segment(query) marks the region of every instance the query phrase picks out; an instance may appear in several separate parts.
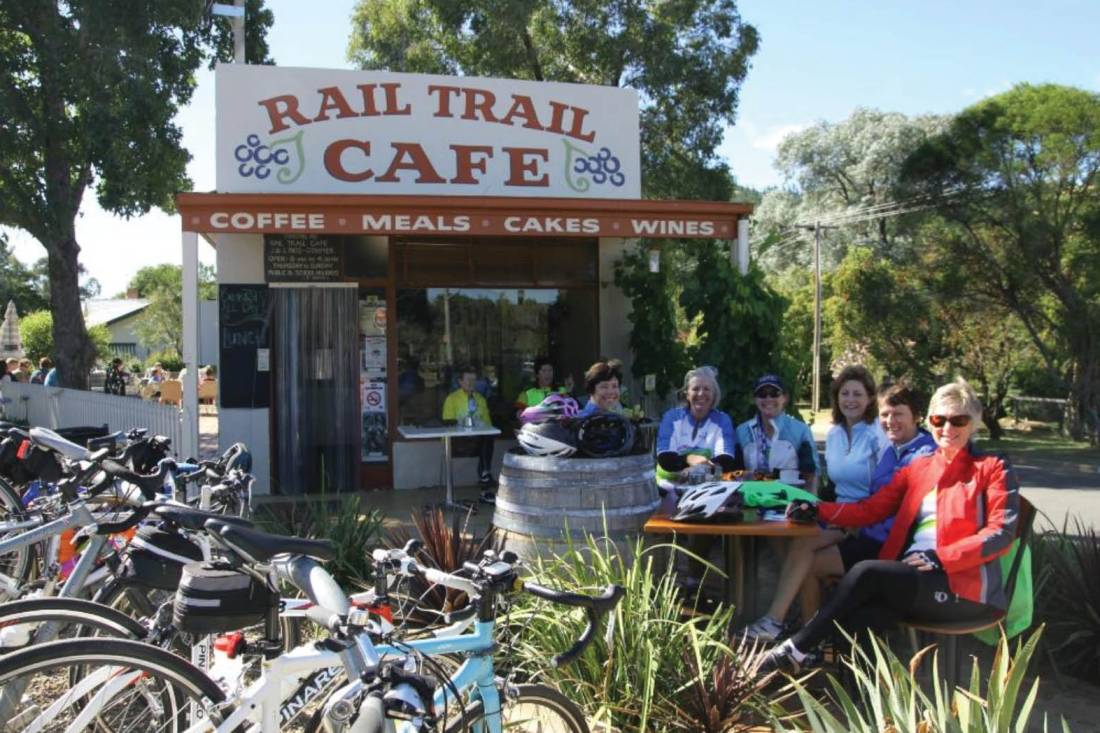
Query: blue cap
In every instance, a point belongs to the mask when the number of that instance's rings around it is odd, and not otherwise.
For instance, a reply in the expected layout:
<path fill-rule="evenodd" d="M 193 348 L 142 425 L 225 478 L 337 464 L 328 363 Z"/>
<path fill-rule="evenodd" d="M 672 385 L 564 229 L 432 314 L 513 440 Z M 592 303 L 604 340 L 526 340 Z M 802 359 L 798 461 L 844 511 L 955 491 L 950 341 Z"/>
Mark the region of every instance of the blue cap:
<path fill-rule="evenodd" d="M 763 375 L 756 380 L 754 384 L 753 391 L 753 395 L 763 387 L 768 386 L 772 386 L 777 388 L 782 392 L 786 392 L 786 389 L 781 379 L 775 374 L 768 373 Z"/>

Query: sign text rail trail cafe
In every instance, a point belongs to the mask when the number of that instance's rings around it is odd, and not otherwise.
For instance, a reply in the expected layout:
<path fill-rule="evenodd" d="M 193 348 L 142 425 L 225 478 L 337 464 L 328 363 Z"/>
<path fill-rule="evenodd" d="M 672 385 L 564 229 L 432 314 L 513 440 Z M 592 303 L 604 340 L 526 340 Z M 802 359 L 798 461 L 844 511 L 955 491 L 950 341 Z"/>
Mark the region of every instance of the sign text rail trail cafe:
<path fill-rule="evenodd" d="M 634 90 L 601 86 L 383 72 L 287 68 L 268 66 L 220 65 L 216 70 L 217 190 L 223 193 L 306 193 L 448 195 L 640 199 L 638 99 Z"/>

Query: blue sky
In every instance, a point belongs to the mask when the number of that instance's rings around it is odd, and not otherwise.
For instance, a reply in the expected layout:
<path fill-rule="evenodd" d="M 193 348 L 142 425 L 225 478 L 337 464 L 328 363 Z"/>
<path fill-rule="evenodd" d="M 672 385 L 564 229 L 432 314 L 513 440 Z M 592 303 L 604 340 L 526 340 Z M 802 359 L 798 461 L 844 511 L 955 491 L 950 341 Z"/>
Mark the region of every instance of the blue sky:
<path fill-rule="evenodd" d="M 740 0 L 742 18 L 758 27 L 762 40 L 741 95 L 737 124 L 729 130 L 721 149 L 740 182 L 757 187 L 782 184 L 772 164 L 777 143 L 787 134 L 820 120 L 841 121 L 859 106 L 911 114 L 956 112 L 983 97 L 1004 91 L 1017 82 L 1054 82 L 1100 91 L 1100 55 L 1095 37 L 1100 27 L 1100 0 L 1049 0 L 1041 4 L 1016 0 L 834 0 Z M 180 261 L 179 219 L 157 212 L 127 222 L 101 211 L 89 195 L 76 228 L 84 266 L 102 283 L 105 296 L 121 291 L 135 271 L 144 265 Z M 348 20 L 355 0 L 267 0 L 276 20 L 268 39 L 273 56 L 280 65 L 345 69 Z M 194 156 L 189 169 L 196 190 L 212 190 L 214 183 L 213 75 L 202 72 L 193 102 L 179 114 L 185 144 Z M 17 256 L 27 263 L 44 255 L 42 247 L 22 232 L 10 232 Z M 213 249 L 201 243 L 200 255 L 205 262 L 213 261 Z"/>

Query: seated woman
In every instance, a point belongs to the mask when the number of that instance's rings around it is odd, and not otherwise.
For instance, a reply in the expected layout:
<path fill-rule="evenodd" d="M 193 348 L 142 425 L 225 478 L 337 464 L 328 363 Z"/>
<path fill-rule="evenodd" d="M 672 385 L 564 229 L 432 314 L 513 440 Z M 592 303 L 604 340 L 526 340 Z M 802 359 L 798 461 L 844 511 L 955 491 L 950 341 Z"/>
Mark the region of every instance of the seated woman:
<path fill-rule="evenodd" d="M 518 395 L 514 403 L 517 419 L 524 409 L 538 404 L 552 393 L 566 394 L 568 390 L 555 384 L 555 371 L 552 362 L 546 357 L 538 357 L 534 363 L 535 385 L 525 390 Z"/>
<path fill-rule="evenodd" d="M 621 363 L 617 359 L 595 362 L 585 373 L 585 385 L 589 400 L 577 416 L 581 418 L 602 412 L 623 413 L 623 407 L 620 401 L 620 390 L 622 378 Z"/>
<path fill-rule="evenodd" d="M 719 468 L 718 472 L 733 470 L 741 465 L 733 424 L 729 416 L 717 408 L 721 394 L 714 368 L 703 366 L 686 372 L 681 392 L 685 405 L 669 409 L 662 418 L 657 434 L 657 484 L 663 493 L 673 490 L 689 481 L 693 470 Z"/>
<path fill-rule="evenodd" d="M 744 455 L 745 469 L 767 475 L 777 474 L 781 470 L 797 470 L 806 489 L 815 493 L 818 468 L 817 450 L 810 428 L 786 414 L 785 410 L 788 400 L 788 394 L 780 378 L 774 374 L 764 374 L 754 382 L 753 395 L 757 413 L 755 417 L 739 425 L 736 431 L 736 439 Z"/>
<path fill-rule="evenodd" d="M 764 672 L 776 668 L 797 673 L 807 654 L 832 633 L 835 623 L 854 635 L 868 629 L 883 629 L 904 619 L 929 622 L 978 620 L 1006 607 L 999 557 L 1008 551 L 1014 538 L 1019 514 L 1019 488 L 1006 459 L 977 451 L 970 441 L 980 422 L 983 408 L 974 390 L 962 379 L 939 388 L 931 399 L 929 421 L 937 448 L 934 454 L 914 460 L 873 496 L 855 503 L 822 502 L 815 507 L 818 518 L 838 526 L 856 528 L 872 525 L 896 514 L 895 521 L 876 559 L 860 561 L 844 576 L 830 600 L 808 624 L 767 654 L 760 667 Z M 814 514 L 814 506 L 798 502 L 787 509 L 792 516 Z"/>
<path fill-rule="evenodd" d="M 863 408 L 864 396 L 873 393 L 873 383 L 862 367 L 848 367 L 832 384 L 834 426 L 827 435 L 826 457 L 830 478 L 836 480 L 838 502 L 858 501 L 876 492 L 891 480 L 895 472 L 917 457 L 932 453 L 936 446 L 930 434 L 917 428 L 924 411 L 918 394 L 904 383 L 880 389 L 877 409 L 880 428 L 889 442 L 888 446 L 880 446 L 878 432 L 862 419 L 874 411 L 869 399 Z M 819 578 L 842 575 L 859 561 L 877 557 L 891 524 L 888 520 L 853 533 L 833 528 L 825 528 L 820 535 L 792 540 L 781 570 L 776 594 L 766 614 L 745 629 L 744 634 L 751 639 L 773 642 L 783 630 L 783 622 L 792 603 L 807 579 L 811 590 L 816 590 Z M 808 611 L 816 610 L 816 596 L 812 596 L 812 609 L 803 608 L 804 618 Z M 848 440 L 844 424 L 853 430 Z"/>

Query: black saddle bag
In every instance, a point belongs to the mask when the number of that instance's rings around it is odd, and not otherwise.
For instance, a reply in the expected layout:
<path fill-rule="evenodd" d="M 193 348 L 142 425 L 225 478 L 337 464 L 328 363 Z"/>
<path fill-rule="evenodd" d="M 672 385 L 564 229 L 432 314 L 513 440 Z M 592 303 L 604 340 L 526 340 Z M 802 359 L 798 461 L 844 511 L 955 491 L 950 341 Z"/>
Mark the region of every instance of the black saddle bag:
<path fill-rule="evenodd" d="M 183 565 L 202 560 L 201 549 L 185 537 L 177 533 L 150 526 L 142 526 L 127 548 L 118 577 L 122 582 L 164 590 L 176 590 L 179 586 Z"/>
<path fill-rule="evenodd" d="M 220 633 L 237 630 L 263 622 L 270 611 L 278 607 L 279 596 L 264 583 L 244 573 L 222 564 L 210 563 L 188 563 L 183 568 L 173 607 L 173 623 L 181 631 L 200 634 Z"/>

